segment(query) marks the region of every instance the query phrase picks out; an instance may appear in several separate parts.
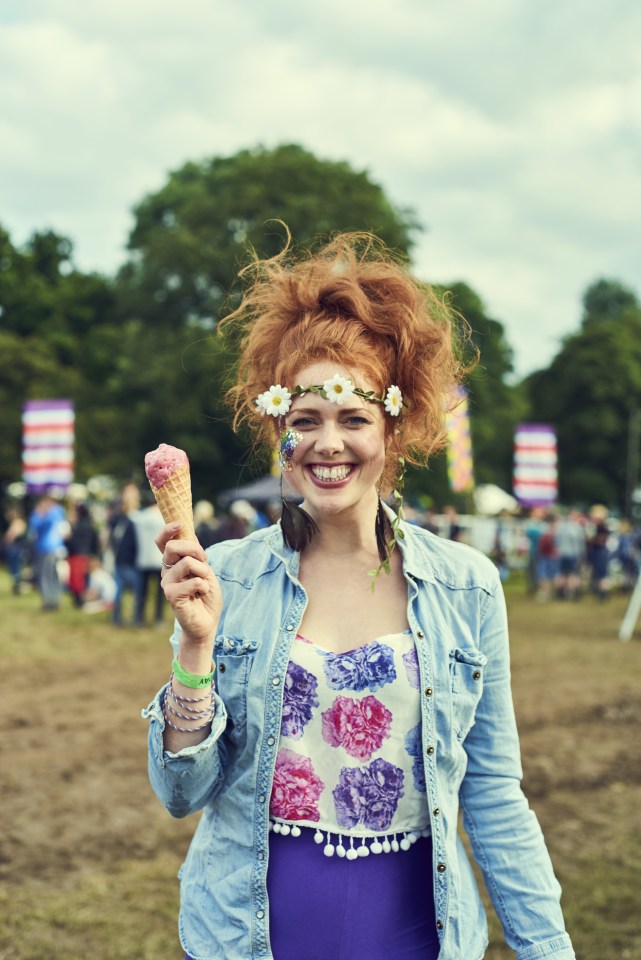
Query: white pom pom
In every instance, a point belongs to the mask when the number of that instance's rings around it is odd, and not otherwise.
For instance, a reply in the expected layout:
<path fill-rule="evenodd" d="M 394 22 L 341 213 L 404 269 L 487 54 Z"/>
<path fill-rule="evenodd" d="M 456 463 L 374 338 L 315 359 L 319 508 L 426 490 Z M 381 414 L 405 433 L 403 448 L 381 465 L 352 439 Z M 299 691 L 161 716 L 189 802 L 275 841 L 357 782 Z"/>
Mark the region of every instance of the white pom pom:
<path fill-rule="evenodd" d="M 323 843 L 324 838 L 322 833 L 318 830 L 317 830 L 314 835 L 314 841 L 318 844 Z"/>
<path fill-rule="evenodd" d="M 410 849 L 411 845 L 411 844 L 410 840 L 406 837 L 404 837 L 400 842 L 400 848 L 401 850 L 406 851 Z"/>
<path fill-rule="evenodd" d="M 324 848 L 324 855 L 328 857 L 332 857 L 335 852 L 335 848 L 333 844 L 327 843 Z"/>
<path fill-rule="evenodd" d="M 295 837 L 299 837 L 301 834 L 301 828 L 297 825 L 292 825 L 291 830 L 291 835 Z"/>
<path fill-rule="evenodd" d="M 281 832 L 282 826 L 279 822 L 274 822 L 273 827 L 273 831 L 277 834 Z"/>
<path fill-rule="evenodd" d="M 280 831 L 282 835 L 289 835 L 291 831 L 291 828 L 289 824 L 282 824 L 281 827 Z"/>
<path fill-rule="evenodd" d="M 391 846 L 389 841 L 387 838 L 383 841 L 382 848 L 384 853 L 388 853 L 391 852 Z"/>
<path fill-rule="evenodd" d="M 412 844 L 416 843 L 419 838 L 419 836 L 416 832 L 412 831 L 407 836 L 407 837 L 411 844 Z"/>
<path fill-rule="evenodd" d="M 357 852 L 359 857 L 366 857 L 368 856 L 370 851 L 369 850 L 368 846 L 364 844 L 363 844 L 358 848 Z"/>
<path fill-rule="evenodd" d="M 342 843 L 338 843 L 340 844 L 336 847 L 336 855 L 340 858 L 344 858 L 346 855 L 346 851 Z"/>
<path fill-rule="evenodd" d="M 392 851 L 396 853 L 399 852 L 400 847 L 399 846 L 399 842 L 394 838 L 391 843 L 391 847 Z"/>
<path fill-rule="evenodd" d="M 379 854 L 383 852 L 383 846 L 378 840 L 374 840 L 370 845 L 370 849 L 371 853 L 375 854 Z"/>
<path fill-rule="evenodd" d="M 268 831 L 272 831 L 274 828 L 274 826 L 272 822 L 270 820 L 268 823 Z"/>
<path fill-rule="evenodd" d="M 347 850 L 346 855 L 347 859 L 352 860 L 357 859 L 358 855 L 357 851 L 352 847 L 351 847 Z"/>

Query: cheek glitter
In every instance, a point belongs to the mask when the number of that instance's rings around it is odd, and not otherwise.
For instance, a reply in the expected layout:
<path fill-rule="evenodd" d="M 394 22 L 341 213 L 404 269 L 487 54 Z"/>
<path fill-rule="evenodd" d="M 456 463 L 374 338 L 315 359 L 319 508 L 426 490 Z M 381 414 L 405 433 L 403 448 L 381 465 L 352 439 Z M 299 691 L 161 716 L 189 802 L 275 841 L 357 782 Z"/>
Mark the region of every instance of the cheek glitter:
<path fill-rule="evenodd" d="M 289 428 L 282 430 L 280 436 L 280 443 L 279 460 L 282 470 L 286 472 L 291 471 L 292 467 L 292 457 L 295 447 L 304 439 L 302 434 Z"/>

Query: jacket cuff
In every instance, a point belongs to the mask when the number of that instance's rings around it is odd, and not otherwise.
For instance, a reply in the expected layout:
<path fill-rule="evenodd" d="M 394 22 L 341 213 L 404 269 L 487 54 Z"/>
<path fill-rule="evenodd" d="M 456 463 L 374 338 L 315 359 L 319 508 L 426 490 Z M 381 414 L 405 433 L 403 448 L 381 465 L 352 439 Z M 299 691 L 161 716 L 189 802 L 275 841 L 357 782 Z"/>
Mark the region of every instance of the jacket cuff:
<path fill-rule="evenodd" d="M 225 729 L 227 722 L 227 714 L 224 702 L 214 690 L 213 699 L 215 710 L 210 733 L 205 739 L 197 744 L 188 746 L 176 753 L 163 750 L 163 736 L 166 724 L 162 708 L 162 702 L 167 685 L 166 683 L 147 707 L 141 710 L 141 718 L 151 720 L 149 738 L 151 752 L 157 763 L 161 766 L 177 761 L 188 760 L 203 752 L 210 750 L 220 738 Z"/>
<path fill-rule="evenodd" d="M 568 934 L 565 933 L 555 938 L 541 943 L 528 946 L 522 950 L 518 950 L 516 956 L 516 960 L 547 960 L 547 958 L 554 958 L 554 960 L 576 960 L 575 953 Z"/>

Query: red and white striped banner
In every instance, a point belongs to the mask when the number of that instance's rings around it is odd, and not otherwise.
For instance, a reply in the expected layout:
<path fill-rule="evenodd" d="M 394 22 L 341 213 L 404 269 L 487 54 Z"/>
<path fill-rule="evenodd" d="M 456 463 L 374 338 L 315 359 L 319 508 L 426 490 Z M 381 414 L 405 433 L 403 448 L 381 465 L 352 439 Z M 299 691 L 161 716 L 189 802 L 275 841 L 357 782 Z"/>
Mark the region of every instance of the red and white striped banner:
<path fill-rule="evenodd" d="M 29 492 L 37 493 L 53 486 L 66 487 L 73 481 L 74 469 L 74 429 L 75 419 L 73 403 L 68 400 L 38 400 L 26 402 L 23 407 L 22 423 L 23 427 L 23 477 Z"/>
<path fill-rule="evenodd" d="M 552 426 L 543 424 L 519 424 L 515 434 L 514 473 L 513 484 L 514 494 L 521 503 L 527 506 L 544 506 L 554 504 L 557 498 L 558 479 L 557 474 L 557 444 L 555 431 Z"/>

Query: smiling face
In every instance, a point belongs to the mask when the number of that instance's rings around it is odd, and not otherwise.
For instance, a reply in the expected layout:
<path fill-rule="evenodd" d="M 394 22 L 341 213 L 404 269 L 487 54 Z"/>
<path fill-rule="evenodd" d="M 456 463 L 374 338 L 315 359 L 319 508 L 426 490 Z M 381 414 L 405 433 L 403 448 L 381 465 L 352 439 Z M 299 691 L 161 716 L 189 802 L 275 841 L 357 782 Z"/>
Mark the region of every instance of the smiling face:
<path fill-rule="evenodd" d="M 377 501 L 377 485 L 385 465 L 385 422 L 381 405 L 352 396 L 343 404 L 328 401 L 316 393 L 295 398 L 285 420 L 285 425 L 303 436 L 290 457 L 292 469 L 287 473 L 287 480 L 304 499 L 304 506 L 315 519 L 363 508 L 374 509 Z M 337 375 L 354 380 L 355 385 L 365 390 L 375 389 L 374 385 L 364 382 L 357 371 L 351 371 L 332 362 L 319 361 L 309 365 L 298 372 L 294 383 L 306 386 L 321 384 Z"/>

